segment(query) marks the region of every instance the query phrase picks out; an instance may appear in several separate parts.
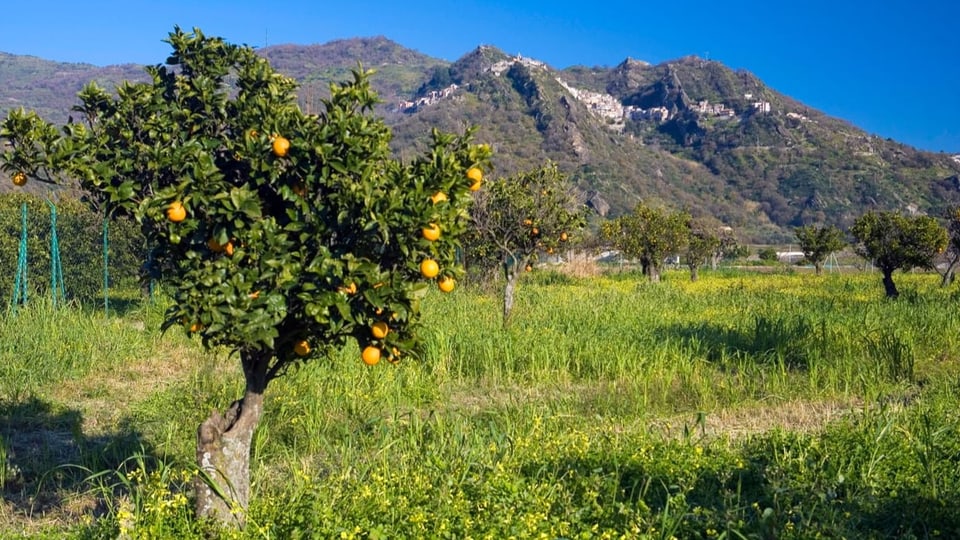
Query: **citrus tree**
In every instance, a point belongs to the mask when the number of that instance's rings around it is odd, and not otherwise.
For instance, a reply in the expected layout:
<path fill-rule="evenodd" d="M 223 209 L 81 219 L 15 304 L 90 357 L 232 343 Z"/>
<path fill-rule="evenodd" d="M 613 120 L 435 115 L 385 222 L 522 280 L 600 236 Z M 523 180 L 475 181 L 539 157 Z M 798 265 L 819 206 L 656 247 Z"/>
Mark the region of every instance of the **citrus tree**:
<path fill-rule="evenodd" d="M 825 261 L 832 254 L 843 249 L 846 244 L 841 230 L 834 226 L 817 226 L 809 225 L 796 228 L 794 232 L 806 260 L 815 266 L 815 275 L 821 275 Z"/>
<path fill-rule="evenodd" d="M 622 256 L 640 261 L 644 273 L 651 282 L 659 282 L 663 262 L 665 257 L 682 249 L 687 241 L 689 214 L 683 211 L 673 212 L 649 206 L 640 201 L 632 212 L 602 224 L 601 232 L 605 240 L 612 243 L 613 247 L 621 252 Z"/>
<path fill-rule="evenodd" d="M 173 303 L 165 315 L 164 329 L 180 328 L 206 345 L 235 352 L 245 379 L 244 394 L 223 412 L 213 412 L 198 428 L 197 513 L 224 522 L 242 524 L 249 497 L 249 454 L 251 438 L 261 416 L 267 384 L 296 364 L 322 357 L 352 340 L 359 344 L 365 365 L 415 354 L 420 302 L 431 285 L 450 292 L 462 271 L 453 258 L 459 237 L 467 228 L 471 191 L 479 188 L 489 148 L 469 144 L 469 132 L 459 137 L 434 131 L 428 152 L 406 164 L 390 157 L 390 130 L 370 113 L 377 100 L 362 69 L 355 72 L 352 81 L 333 87 L 320 115 L 305 115 L 296 105 L 294 81 L 278 73 L 251 49 L 177 28 L 167 38 L 173 50 L 165 65 L 147 68 L 152 82 L 121 85 L 114 96 L 92 84 L 82 90 L 77 110 L 84 120 L 58 130 L 31 113 L 14 112 L 3 122 L 1 134 L 11 145 L 2 162 L 15 181 L 68 182 L 72 177 L 113 212 L 135 214 L 153 251 L 149 259 L 152 271 L 167 287 Z"/>
<path fill-rule="evenodd" d="M 945 211 L 943 216 L 948 236 L 948 243 L 946 249 L 941 258 L 945 265 L 941 273 L 938 267 L 937 269 L 941 274 L 941 286 L 945 287 L 953 282 L 957 265 L 960 264 L 960 206 L 955 206 L 950 208 Z"/>
<path fill-rule="evenodd" d="M 522 271 L 528 268 L 538 253 L 553 254 L 570 241 L 573 235 L 585 226 L 586 208 L 576 200 L 565 177 L 554 164 L 547 164 L 535 170 L 522 172 L 509 177 L 501 177 L 489 182 L 483 192 L 477 194 L 471 213 L 473 228 L 470 251 L 480 258 L 497 259 L 502 266 L 505 274 L 503 298 L 503 322 L 507 325 L 514 302 L 514 293 Z"/>
<path fill-rule="evenodd" d="M 688 232 L 684 254 L 684 261 L 690 272 L 690 281 L 697 281 L 700 267 L 713 259 L 722 246 L 719 230 L 699 220 L 690 220 L 688 224 Z"/>
<path fill-rule="evenodd" d="M 856 249 L 857 253 L 873 263 L 882 272 L 885 291 L 887 298 L 897 298 L 899 294 L 892 277 L 894 271 L 898 269 L 907 271 L 917 267 L 924 268 L 931 268 L 937 255 L 944 251 L 948 243 L 947 231 L 933 218 L 928 216 L 909 217 L 896 212 L 870 211 L 858 218 L 850 231 L 858 242 Z"/>

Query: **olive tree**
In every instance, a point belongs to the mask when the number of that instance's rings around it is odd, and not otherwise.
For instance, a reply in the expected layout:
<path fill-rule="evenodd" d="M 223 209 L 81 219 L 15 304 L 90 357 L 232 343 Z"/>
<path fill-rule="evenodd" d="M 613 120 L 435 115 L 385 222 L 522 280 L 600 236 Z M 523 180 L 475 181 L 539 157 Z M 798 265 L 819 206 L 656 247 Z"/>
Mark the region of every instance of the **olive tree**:
<path fill-rule="evenodd" d="M 690 217 L 686 212 L 672 212 L 646 205 L 641 202 L 635 208 L 633 212 L 602 224 L 601 232 L 605 240 L 612 243 L 614 248 L 620 250 L 622 256 L 639 260 L 645 274 L 651 282 L 659 282 L 663 262 L 665 257 L 682 249 L 687 241 L 687 234 Z"/>
<path fill-rule="evenodd" d="M 894 271 L 899 269 L 905 271 L 915 268 L 932 268 L 935 257 L 944 250 L 948 242 L 947 232 L 934 218 L 927 216 L 908 217 L 895 212 L 879 211 L 870 211 L 858 218 L 850 231 L 858 242 L 855 248 L 858 254 L 870 261 L 882 272 L 885 291 L 887 298 L 897 298 L 899 294 L 892 276 Z"/>
<path fill-rule="evenodd" d="M 495 259 L 502 265 L 505 275 L 503 298 L 503 322 L 507 324 L 513 307 L 515 290 L 521 273 L 539 253 L 553 254 L 585 225 L 586 207 L 578 203 L 565 176 L 558 170 L 555 164 L 549 164 L 532 171 L 521 172 L 509 177 L 501 177 L 489 182 L 483 192 L 477 194 L 471 213 L 473 227 L 471 248 L 480 258 Z"/>
<path fill-rule="evenodd" d="M 0 135 L 12 145 L 1 161 L 15 179 L 62 183 L 74 179 L 115 213 L 129 213 L 137 217 L 152 250 L 151 268 L 173 298 L 162 328 L 181 328 L 210 348 L 227 349 L 237 356 L 246 383 L 243 395 L 223 412 L 214 411 L 198 428 L 196 502 L 198 515 L 242 526 L 249 497 L 250 440 L 260 419 L 266 385 L 298 363 L 321 358 L 352 340 L 359 344 L 363 362 L 370 365 L 416 353 L 416 331 L 421 301 L 431 284 L 449 292 L 462 271 L 454 257 L 459 237 L 467 228 L 471 191 L 479 188 L 489 148 L 469 144 L 469 133 L 458 136 L 433 132 L 429 151 L 406 164 L 391 157 L 389 129 L 371 114 L 376 98 L 362 69 L 343 85 L 333 85 L 320 115 L 305 115 L 296 105 L 294 81 L 278 73 L 251 49 L 177 28 L 167 38 L 173 50 L 165 64 L 147 68 L 151 82 L 121 85 L 114 96 L 92 84 L 82 90 L 76 110 L 84 120 L 55 129 L 32 113 L 14 112 L 3 122 Z"/>
<path fill-rule="evenodd" d="M 821 275 L 825 261 L 832 254 L 843 249 L 846 244 L 844 240 L 842 231 L 834 226 L 824 226 L 820 227 L 809 225 L 796 228 L 794 232 L 799 243 L 800 249 L 804 254 L 805 259 L 815 266 L 815 275 Z"/>

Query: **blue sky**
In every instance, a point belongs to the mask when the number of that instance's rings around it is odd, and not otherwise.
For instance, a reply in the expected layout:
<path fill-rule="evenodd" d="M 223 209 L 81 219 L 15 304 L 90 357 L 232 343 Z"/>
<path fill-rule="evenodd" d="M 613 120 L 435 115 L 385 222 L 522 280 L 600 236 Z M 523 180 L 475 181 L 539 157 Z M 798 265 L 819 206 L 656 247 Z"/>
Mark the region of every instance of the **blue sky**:
<path fill-rule="evenodd" d="M 253 46 L 287 43 L 312 44 L 343 38 L 383 35 L 405 46 L 439 58 L 454 60 L 481 44 L 494 45 L 506 51 L 540 59 L 559 69 L 576 64 L 614 66 L 627 57 L 655 63 L 693 54 L 753 72 L 774 89 L 879 136 L 891 138 L 927 150 L 960 153 L 960 3 L 950 0 L 833 0 L 648 2 L 592 1 L 435 1 L 394 3 L 377 0 L 329 2 L 282 2 L 174 0 L 164 1 L 91 1 L 79 2 L 7 2 L 0 10 L 0 51 L 62 61 L 108 64 L 132 62 L 150 64 L 163 62 L 169 49 L 162 41 L 175 24 Z"/>

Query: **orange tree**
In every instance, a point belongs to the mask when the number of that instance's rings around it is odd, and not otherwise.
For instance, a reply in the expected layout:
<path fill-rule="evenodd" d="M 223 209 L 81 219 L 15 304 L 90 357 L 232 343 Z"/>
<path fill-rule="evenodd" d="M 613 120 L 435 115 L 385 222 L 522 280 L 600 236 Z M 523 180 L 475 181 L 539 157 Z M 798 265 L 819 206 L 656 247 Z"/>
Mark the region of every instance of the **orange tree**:
<path fill-rule="evenodd" d="M 570 241 L 573 235 L 585 226 L 586 208 L 575 200 L 565 176 L 559 172 L 555 164 L 549 164 L 532 171 L 522 172 L 509 177 L 501 177 L 488 183 L 483 192 L 477 194 L 471 213 L 472 227 L 469 255 L 481 260 L 498 261 L 505 273 L 505 283 L 503 297 L 503 322 L 507 324 L 513 305 L 515 289 L 521 273 L 539 253 L 553 254 Z"/>
<path fill-rule="evenodd" d="M 698 281 L 699 268 L 709 262 L 721 250 L 722 242 L 719 229 L 708 224 L 701 220 L 691 220 L 687 223 L 687 233 L 686 246 L 684 252 L 684 264 L 689 268 L 691 281 Z"/>
<path fill-rule="evenodd" d="M 805 258 L 814 265 L 816 275 L 821 275 L 825 261 L 832 254 L 843 249 L 846 244 L 843 237 L 843 233 L 837 228 L 829 225 L 820 227 L 809 225 L 796 228 L 794 232 Z"/>
<path fill-rule="evenodd" d="M 602 236 L 621 252 L 622 256 L 637 259 L 641 262 L 643 272 L 651 282 L 659 282 L 662 265 L 666 256 L 677 252 L 685 246 L 689 229 L 690 215 L 685 212 L 672 212 L 646 205 L 642 202 L 637 204 L 633 212 L 603 223 L 601 229 Z"/>
<path fill-rule="evenodd" d="M 905 216 L 896 212 L 878 211 L 871 211 L 857 218 L 850 232 L 859 241 L 855 248 L 857 253 L 874 264 L 881 272 L 887 298 L 895 298 L 900 296 L 892 277 L 893 272 L 898 269 L 907 271 L 917 267 L 932 268 L 936 257 L 944 251 L 948 243 L 948 232 L 931 216 Z"/>
<path fill-rule="evenodd" d="M 467 210 L 490 154 L 486 146 L 469 145 L 469 134 L 455 136 L 433 132 L 430 150 L 407 164 L 390 158 L 390 130 L 370 113 L 376 101 L 362 70 L 348 83 L 333 86 L 320 115 L 306 115 L 296 107 L 294 81 L 277 73 L 251 49 L 176 28 L 168 37 L 173 50 L 165 65 L 147 68 L 151 83 L 121 85 L 115 97 L 91 84 L 81 92 L 77 110 L 85 121 L 55 129 L 32 113 L 10 113 L 0 133 L 12 146 L 2 159 L 5 171 L 41 182 L 63 182 L 73 178 L 114 212 L 136 215 L 152 248 L 151 267 L 173 297 L 163 328 L 179 327 L 201 339 L 204 347 L 224 347 L 238 355 L 245 381 L 245 393 L 224 412 L 213 412 L 198 429 L 197 513 L 228 523 L 242 524 L 249 497 L 249 451 L 252 434 L 260 418 L 266 385 L 297 363 L 319 358 L 355 339 L 367 365 L 415 353 L 419 304 L 431 285 L 450 290 L 461 271 L 454 260 L 458 238 L 469 225 Z"/>

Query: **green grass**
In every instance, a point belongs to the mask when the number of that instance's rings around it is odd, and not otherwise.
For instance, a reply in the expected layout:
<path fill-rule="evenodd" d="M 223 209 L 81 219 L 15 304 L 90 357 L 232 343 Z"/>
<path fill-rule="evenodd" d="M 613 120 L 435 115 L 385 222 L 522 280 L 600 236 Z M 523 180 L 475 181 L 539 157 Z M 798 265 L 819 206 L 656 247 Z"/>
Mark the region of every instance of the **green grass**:
<path fill-rule="evenodd" d="M 268 387 L 264 417 L 253 443 L 254 498 L 244 538 L 666 538 L 955 537 L 960 531 L 955 504 L 960 491 L 957 401 L 960 324 L 956 317 L 957 292 L 938 288 L 936 275 L 897 275 L 903 297 L 886 301 L 877 275 L 706 273 L 694 284 L 681 272 L 666 273 L 664 284 L 649 285 L 633 273 L 580 280 L 537 271 L 521 283 L 511 325 L 503 328 L 498 297 L 468 287 L 426 298 L 423 358 L 368 368 L 361 363 L 356 345 L 293 372 Z M 213 410 L 240 396 L 241 382 L 235 360 L 203 351 L 179 333 L 157 334 L 162 307 L 147 305 L 123 317 L 29 307 L 0 321 L 0 485 L 7 501 L 0 514 L 0 536 L 112 538 L 123 530 L 137 537 L 178 538 L 216 534 L 192 519 L 185 481 L 191 469 L 196 425 Z"/>

